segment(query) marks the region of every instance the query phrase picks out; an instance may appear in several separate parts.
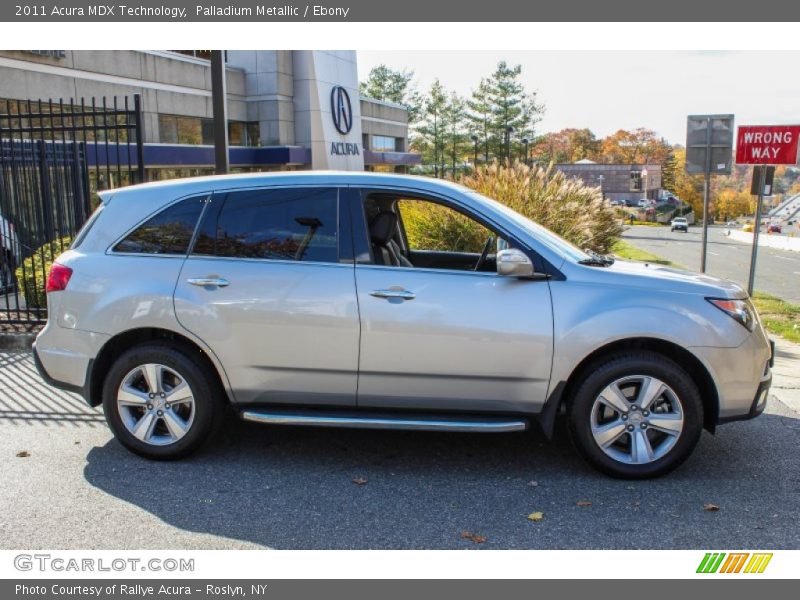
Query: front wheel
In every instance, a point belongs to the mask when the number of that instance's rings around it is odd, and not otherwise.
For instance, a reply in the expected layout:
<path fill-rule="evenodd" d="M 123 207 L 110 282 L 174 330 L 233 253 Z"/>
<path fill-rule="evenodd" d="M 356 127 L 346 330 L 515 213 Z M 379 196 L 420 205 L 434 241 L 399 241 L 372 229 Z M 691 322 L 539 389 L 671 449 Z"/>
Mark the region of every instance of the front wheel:
<path fill-rule="evenodd" d="M 193 452 L 210 438 L 221 418 L 222 402 L 218 384 L 188 353 L 168 343 L 154 342 L 135 347 L 121 355 L 108 371 L 103 388 L 103 407 L 107 422 L 120 443 L 132 452 L 151 459 L 167 460 L 180 458 Z"/>
<path fill-rule="evenodd" d="M 585 459 L 598 469 L 614 477 L 633 479 L 656 477 L 674 470 L 688 458 L 698 441 L 702 431 L 703 407 L 698 389 L 691 377 L 678 365 L 667 357 L 648 351 L 631 351 L 610 356 L 593 364 L 576 390 L 569 405 L 569 431 L 574 444 Z"/>

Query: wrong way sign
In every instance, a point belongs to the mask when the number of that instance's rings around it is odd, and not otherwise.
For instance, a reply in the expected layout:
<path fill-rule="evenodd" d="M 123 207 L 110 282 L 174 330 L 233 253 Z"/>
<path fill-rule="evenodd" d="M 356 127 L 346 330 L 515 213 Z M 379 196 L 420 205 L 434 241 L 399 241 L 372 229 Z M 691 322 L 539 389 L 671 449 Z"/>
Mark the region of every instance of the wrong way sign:
<path fill-rule="evenodd" d="M 740 126 L 737 133 L 736 154 L 736 164 L 783 165 L 793 165 L 798 163 L 798 141 L 800 137 L 800 125 L 793 125 L 779 126 Z"/>

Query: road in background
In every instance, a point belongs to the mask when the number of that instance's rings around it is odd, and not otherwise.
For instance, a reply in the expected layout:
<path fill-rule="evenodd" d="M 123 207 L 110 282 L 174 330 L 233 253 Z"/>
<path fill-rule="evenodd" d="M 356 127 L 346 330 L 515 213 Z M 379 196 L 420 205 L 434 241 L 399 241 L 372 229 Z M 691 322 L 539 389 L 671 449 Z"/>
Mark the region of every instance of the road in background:
<path fill-rule="evenodd" d="M 699 271 L 700 261 L 702 230 L 699 226 L 691 226 L 688 233 L 670 231 L 669 227 L 643 226 L 632 226 L 623 233 L 623 238 L 633 245 L 681 265 L 692 271 Z M 785 251 L 759 246 L 755 286 L 756 290 L 769 293 L 796 304 L 800 304 L 800 252 Z M 711 226 L 709 230 L 707 262 L 707 273 L 733 281 L 747 288 L 750 262 L 751 245 L 733 240 L 725 235 L 725 226 Z"/>

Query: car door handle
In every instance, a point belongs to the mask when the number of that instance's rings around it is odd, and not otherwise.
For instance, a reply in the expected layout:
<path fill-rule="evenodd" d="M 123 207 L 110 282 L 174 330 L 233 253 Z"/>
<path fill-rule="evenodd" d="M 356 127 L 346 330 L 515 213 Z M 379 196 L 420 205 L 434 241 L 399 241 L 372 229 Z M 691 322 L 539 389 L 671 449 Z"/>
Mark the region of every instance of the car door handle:
<path fill-rule="evenodd" d="M 370 293 L 370 295 L 379 298 L 384 298 L 389 299 L 396 298 L 404 300 L 413 300 L 415 297 L 415 293 L 401 289 L 379 289 L 381 290 L 376 290 Z"/>
<path fill-rule="evenodd" d="M 229 281 L 223 278 L 190 278 L 186 280 L 190 284 L 203 287 L 209 286 L 218 287 L 225 287 L 229 285 Z"/>

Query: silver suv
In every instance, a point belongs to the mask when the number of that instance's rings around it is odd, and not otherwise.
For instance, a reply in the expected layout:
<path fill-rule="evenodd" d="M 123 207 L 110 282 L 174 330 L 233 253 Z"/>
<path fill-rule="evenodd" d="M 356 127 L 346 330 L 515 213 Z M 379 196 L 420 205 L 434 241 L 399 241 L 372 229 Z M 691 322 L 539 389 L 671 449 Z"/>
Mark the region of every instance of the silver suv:
<path fill-rule="evenodd" d="M 432 179 L 362 173 L 305 172 L 199 178 L 141 185 L 102 193 L 102 204 L 50 271 L 48 286 L 49 321 L 35 342 L 34 355 L 42 377 L 56 386 L 81 393 L 91 406 L 102 405 L 110 428 L 125 447 L 148 458 L 171 459 L 189 454 L 210 437 L 228 404 L 244 419 L 267 424 L 489 432 L 520 431 L 536 423 L 549 437 L 557 414 L 564 411 L 574 445 L 591 464 L 614 477 L 641 478 L 665 474 L 687 458 L 704 428 L 713 431 L 719 423 L 755 417 L 764 410 L 771 378 L 771 346 L 748 296 L 737 285 L 714 278 L 654 265 L 617 261 L 585 252 L 497 202 L 461 186 Z"/>

